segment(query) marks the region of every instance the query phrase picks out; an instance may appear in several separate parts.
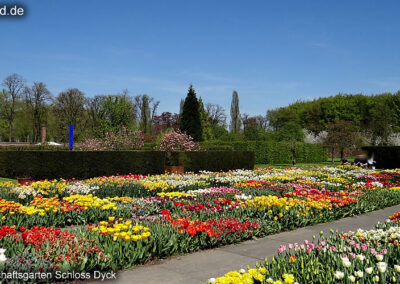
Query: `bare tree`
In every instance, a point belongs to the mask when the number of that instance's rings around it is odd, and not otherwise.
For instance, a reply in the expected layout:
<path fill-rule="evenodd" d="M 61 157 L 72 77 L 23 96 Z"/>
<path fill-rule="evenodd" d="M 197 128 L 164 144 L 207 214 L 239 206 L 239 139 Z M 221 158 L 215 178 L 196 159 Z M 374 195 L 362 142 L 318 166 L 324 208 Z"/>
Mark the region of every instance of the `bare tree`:
<path fill-rule="evenodd" d="M 254 117 L 256 119 L 256 123 L 258 124 L 261 129 L 266 130 L 267 130 L 268 124 L 268 120 L 267 116 L 258 115 Z"/>
<path fill-rule="evenodd" d="M 83 115 L 84 111 L 85 97 L 83 93 L 79 90 L 75 88 L 68 89 L 60 93 L 55 100 L 54 105 L 54 112 L 58 119 L 58 123 L 59 137 L 65 142 L 68 135 L 68 130 L 69 125 L 74 125 L 76 130 L 78 130 L 74 132 L 76 133 L 84 130 L 79 128 L 79 124 L 82 120 Z"/>
<path fill-rule="evenodd" d="M 25 90 L 26 99 L 28 106 L 32 109 L 33 123 L 33 141 L 38 142 L 40 135 L 41 127 L 44 122 L 46 113 L 46 108 L 47 104 L 51 101 L 52 97 L 50 92 L 45 84 L 41 82 L 34 82 L 33 87 L 26 87 Z"/>
<path fill-rule="evenodd" d="M 2 92 L 2 98 L 3 102 L 1 108 L 1 112 L 3 117 L 7 120 L 9 128 L 9 142 L 11 142 L 13 138 L 14 134 L 13 124 L 14 122 L 17 101 L 22 97 L 24 91 L 25 85 L 25 81 L 20 75 L 14 73 L 14 74 L 10 75 L 4 79 L 2 84 L 5 88 L 5 92 Z"/>
<path fill-rule="evenodd" d="M 142 113 L 143 101 L 143 96 L 147 96 L 151 114 L 151 123 L 152 121 L 154 116 L 156 116 L 158 105 L 159 107 L 160 101 L 156 101 L 153 97 L 150 97 L 146 95 L 138 95 L 133 98 L 133 102 L 134 108 L 137 114 L 141 114 Z"/>
<path fill-rule="evenodd" d="M 225 113 L 225 109 L 221 106 L 217 104 L 207 103 L 205 107 L 205 110 L 208 115 L 212 126 L 220 125 L 224 125 L 226 123 L 226 119 L 227 117 Z"/>
<path fill-rule="evenodd" d="M 102 107 L 103 96 L 97 95 L 92 98 L 87 98 L 85 101 L 85 109 L 87 110 L 88 116 L 88 124 L 90 128 L 91 128 L 93 132 L 98 125 L 99 121 L 99 113 Z"/>

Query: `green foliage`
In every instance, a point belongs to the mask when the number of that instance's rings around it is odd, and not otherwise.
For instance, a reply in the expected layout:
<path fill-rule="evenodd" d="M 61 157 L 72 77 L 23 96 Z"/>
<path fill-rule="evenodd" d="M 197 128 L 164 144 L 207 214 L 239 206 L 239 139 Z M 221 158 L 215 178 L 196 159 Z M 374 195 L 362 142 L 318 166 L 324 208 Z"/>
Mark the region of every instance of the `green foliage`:
<path fill-rule="evenodd" d="M 302 142 L 304 139 L 304 133 L 300 125 L 294 122 L 294 121 L 284 123 L 281 128 L 278 130 L 277 135 L 278 140 L 287 142 L 292 141 Z"/>
<path fill-rule="evenodd" d="M 288 142 L 260 141 L 207 141 L 199 143 L 203 149 L 211 149 L 216 150 L 221 147 L 232 147 L 233 150 L 238 151 L 255 151 L 255 164 L 276 164 L 291 163 L 293 158 L 291 148 Z M 328 157 L 327 152 L 323 145 L 319 144 L 312 144 L 300 142 L 295 142 L 295 147 L 296 161 L 300 163 L 309 163 L 326 162 Z"/>
<path fill-rule="evenodd" d="M 203 140 L 212 140 L 213 138 L 212 126 L 210 120 L 210 118 L 208 114 L 205 110 L 203 102 L 200 96 L 199 101 L 199 108 L 201 120 L 202 130 L 203 136 Z"/>
<path fill-rule="evenodd" d="M 98 176 L 108 176 L 117 174 L 126 174 L 130 173 L 141 174 L 159 174 L 164 172 L 165 153 L 157 151 L 90 151 L 86 152 L 80 151 L 0 151 L 0 176 L 14 178 L 16 177 L 27 176 L 33 179 L 78 178 L 80 179 Z"/>
<path fill-rule="evenodd" d="M 254 152 L 248 151 L 240 151 L 222 150 L 220 151 L 208 151 L 186 152 L 174 152 L 171 154 L 170 161 L 171 165 L 182 165 L 185 167 L 185 171 L 190 171 L 197 172 L 202 170 L 213 171 L 228 171 L 234 169 L 254 169 L 255 159 Z"/>
<path fill-rule="evenodd" d="M 166 164 L 166 153 L 159 151 L 35 151 L 31 150 L 23 151 L 8 150 L 4 151 L 0 151 L 0 176 L 9 178 L 24 177 L 30 177 L 33 179 L 46 179 L 74 178 L 81 179 L 99 176 L 109 176 L 117 174 L 160 174 L 164 172 L 164 168 Z M 254 153 L 247 151 L 236 151 L 223 151 L 176 152 L 172 152 L 169 161 L 169 165 L 183 165 L 186 171 L 192 171 L 196 172 L 201 170 L 214 171 L 227 171 L 233 169 L 250 169 L 254 168 Z"/>
<path fill-rule="evenodd" d="M 316 99 L 312 101 L 306 102 L 300 101 L 285 107 L 269 110 L 267 114 L 270 126 L 275 130 L 279 130 L 284 124 L 290 121 L 296 122 L 303 128 L 309 129 L 315 133 L 325 130 L 329 124 L 342 120 L 351 122 L 358 131 L 372 132 L 371 134 L 377 137 L 383 137 L 383 141 L 393 131 L 395 132 L 400 131 L 400 91 L 395 94 L 388 93 L 372 96 L 340 94 L 336 96 Z"/>
<path fill-rule="evenodd" d="M 339 122 L 332 123 L 328 125 L 328 134 L 325 140 L 325 145 L 331 150 L 332 162 L 334 158 L 334 150 L 339 149 L 341 153 L 341 159 L 343 159 L 343 150 L 353 147 L 355 148 L 360 142 L 361 140 L 358 134 L 357 134 L 355 126 L 349 121 L 337 121 Z"/>
<path fill-rule="evenodd" d="M 102 97 L 100 105 L 99 116 L 99 126 L 97 127 L 97 131 L 100 135 L 104 135 L 107 131 L 111 130 L 116 131 L 123 126 L 132 127 L 134 123 L 133 110 L 132 104 L 129 100 L 125 95 L 110 95 Z"/>
<path fill-rule="evenodd" d="M 264 131 L 256 122 L 250 122 L 245 128 L 243 132 L 243 134 L 246 140 L 261 140 L 262 135 Z"/>
<path fill-rule="evenodd" d="M 230 131 L 233 133 L 239 133 L 241 129 L 241 118 L 239 106 L 239 99 L 238 94 L 235 90 L 232 95 L 231 110 L 231 118 Z"/>
<path fill-rule="evenodd" d="M 149 99 L 147 95 L 143 95 L 142 98 L 142 104 L 140 120 L 140 130 L 145 134 L 151 134 L 152 130 L 151 120 L 150 113 Z"/>
<path fill-rule="evenodd" d="M 376 168 L 387 169 L 400 168 L 400 146 L 366 146 L 368 147 L 364 147 L 361 149 L 368 151 L 369 157 L 374 156 L 374 160 L 376 161 Z"/>
<path fill-rule="evenodd" d="M 203 139 L 202 127 L 200 111 L 199 103 L 196 97 L 195 89 L 190 85 L 188 93 L 184 103 L 180 123 L 180 130 L 193 137 L 194 141 L 202 141 Z"/>

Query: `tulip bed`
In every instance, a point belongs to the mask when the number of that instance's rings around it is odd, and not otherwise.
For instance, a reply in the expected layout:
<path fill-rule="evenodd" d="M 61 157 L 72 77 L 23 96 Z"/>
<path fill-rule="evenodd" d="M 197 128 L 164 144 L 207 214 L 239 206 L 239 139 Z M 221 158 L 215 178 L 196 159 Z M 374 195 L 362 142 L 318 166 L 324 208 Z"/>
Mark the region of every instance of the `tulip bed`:
<path fill-rule="evenodd" d="M 217 247 L 300 227 L 364 213 L 400 203 L 400 171 L 375 171 L 346 166 L 335 168 L 331 167 L 243 170 L 216 173 L 204 172 L 198 174 L 145 176 L 131 175 L 94 178 L 80 181 L 74 180 L 32 181 L 29 185 L 17 186 L 9 181 L 0 184 L 0 272 L 18 271 L 23 272 L 48 272 L 54 276 L 55 271 L 87 272 L 117 270 L 161 258 Z M 279 280 L 288 283 L 293 283 L 297 276 L 284 267 L 278 258 L 272 262 L 247 273 L 232 273 L 248 282 L 265 281 L 270 277 L 275 281 Z M 292 269 L 314 267 L 306 263 L 316 260 L 305 258 Z M 302 256 L 290 250 L 289 258 L 300 260 Z M 334 278 L 335 274 L 329 274 L 328 281 Z M 309 281 L 318 281 L 317 275 Z M 310 282 L 303 277 L 300 282 Z M 226 277 L 215 281 L 226 281 Z M 316 259 L 322 262 L 322 255 Z M 275 264 L 282 268 L 275 269 Z"/>
<path fill-rule="evenodd" d="M 314 237 L 313 241 L 305 240 L 300 243 L 294 243 L 287 245 L 281 245 L 278 249 L 278 255 L 270 260 L 266 259 L 262 265 L 258 264 L 256 268 L 229 272 L 222 277 L 209 279 L 208 283 L 212 284 L 225 283 L 266 283 L 281 284 L 286 283 L 290 284 L 295 283 L 395 283 L 400 282 L 400 211 L 392 216 L 384 224 L 378 223 L 375 229 L 369 230 L 360 230 L 341 233 L 331 231 L 331 235 L 326 238 L 321 231 L 319 238 Z"/>

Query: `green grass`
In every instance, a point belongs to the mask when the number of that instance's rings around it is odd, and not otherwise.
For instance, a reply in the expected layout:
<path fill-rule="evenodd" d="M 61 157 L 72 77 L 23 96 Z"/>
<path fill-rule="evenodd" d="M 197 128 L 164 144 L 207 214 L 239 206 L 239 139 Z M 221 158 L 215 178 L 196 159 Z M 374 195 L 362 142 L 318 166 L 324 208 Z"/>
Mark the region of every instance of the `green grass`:
<path fill-rule="evenodd" d="M 6 178 L 1 178 L 0 176 L 0 182 L 4 182 L 11 181 L 16 183 L 17 181 L 17 180 Z"/>

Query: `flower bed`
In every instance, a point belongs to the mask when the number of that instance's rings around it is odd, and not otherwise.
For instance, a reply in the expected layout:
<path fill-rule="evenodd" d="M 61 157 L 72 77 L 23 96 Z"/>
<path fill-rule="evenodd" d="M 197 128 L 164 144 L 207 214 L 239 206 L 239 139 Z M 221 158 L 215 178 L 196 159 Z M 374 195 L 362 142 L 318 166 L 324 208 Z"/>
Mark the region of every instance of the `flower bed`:
<path fill-rule="evenodd" d="M 325 168 L 258 169 L 253 171 L 241 170 L 217 173 L 203 172 L 199 174 L 142 176 L 132 175 L 93 178 L 79 181 L 73 180 L 34 181 L 24 186 L 17 186 L 10 182 L 0 183 L 0 247 L 6 250 L 0 255 L 0 272 L 12 271 L 21 258 L 21 267 L 29 272 L 38 270 L 47 271 L 55 270 L 90 272 L 96 270 L 117 270 L 156 259 L 239 242 L 257 237 L 261 237 L 281 231 L 355 215 L 400 203 L 400 176 L 398 171 L 386 171 L 380 172 L 350 167 Z M 288 283 L 299 281 L 291 270 L 282 270 L 270 275 L 273 266 L 270 262 L 265 269 L 261 267 L 244 273 L 234 272 L 228 277 L 238 277 L 243 281 L 261 281 L 270 278 Z M 299 254 L 298 250 L 280 249 L 293 264 L 305 263 L 312 260 Z M 316 254 L 321 252 L 317 249 L 320 245 L 323 250 L 331 250 L 332 244 L 326 240 L 327 247 L 320 244 L 303 244 L 305 250 Z M 390 217 L 394 220 L 400 219 L 400 214 Z M 32 267 L 26 263 L 36 263 Z M 1 260 L 2 254 L 7 261 Z"/>
<path fill-rule="evenodd" d="M 292 243 L 288 245 L 281 245 L 278 249 L 278 255 L 270 261 L 266 259 L 264 263 L 255 269 L 232 271 L 221 277 L 209 279 L 208 283 L 272 283 L 276 284 L 283 283 L 372 283 L 397 283 L 400 279 L 400 265 L 399 261 L 400 253 L 400 229 L 398 217 L 400 212 L 390 217 L 390 221 L 384 224 L 377 224 L 375 229 L 369 230 L 358 229 L 356 232 L 336 233 L 326 238 L 321 233 L 319 238 L 312 241 L 305 240 L 300 243 Z"/>

